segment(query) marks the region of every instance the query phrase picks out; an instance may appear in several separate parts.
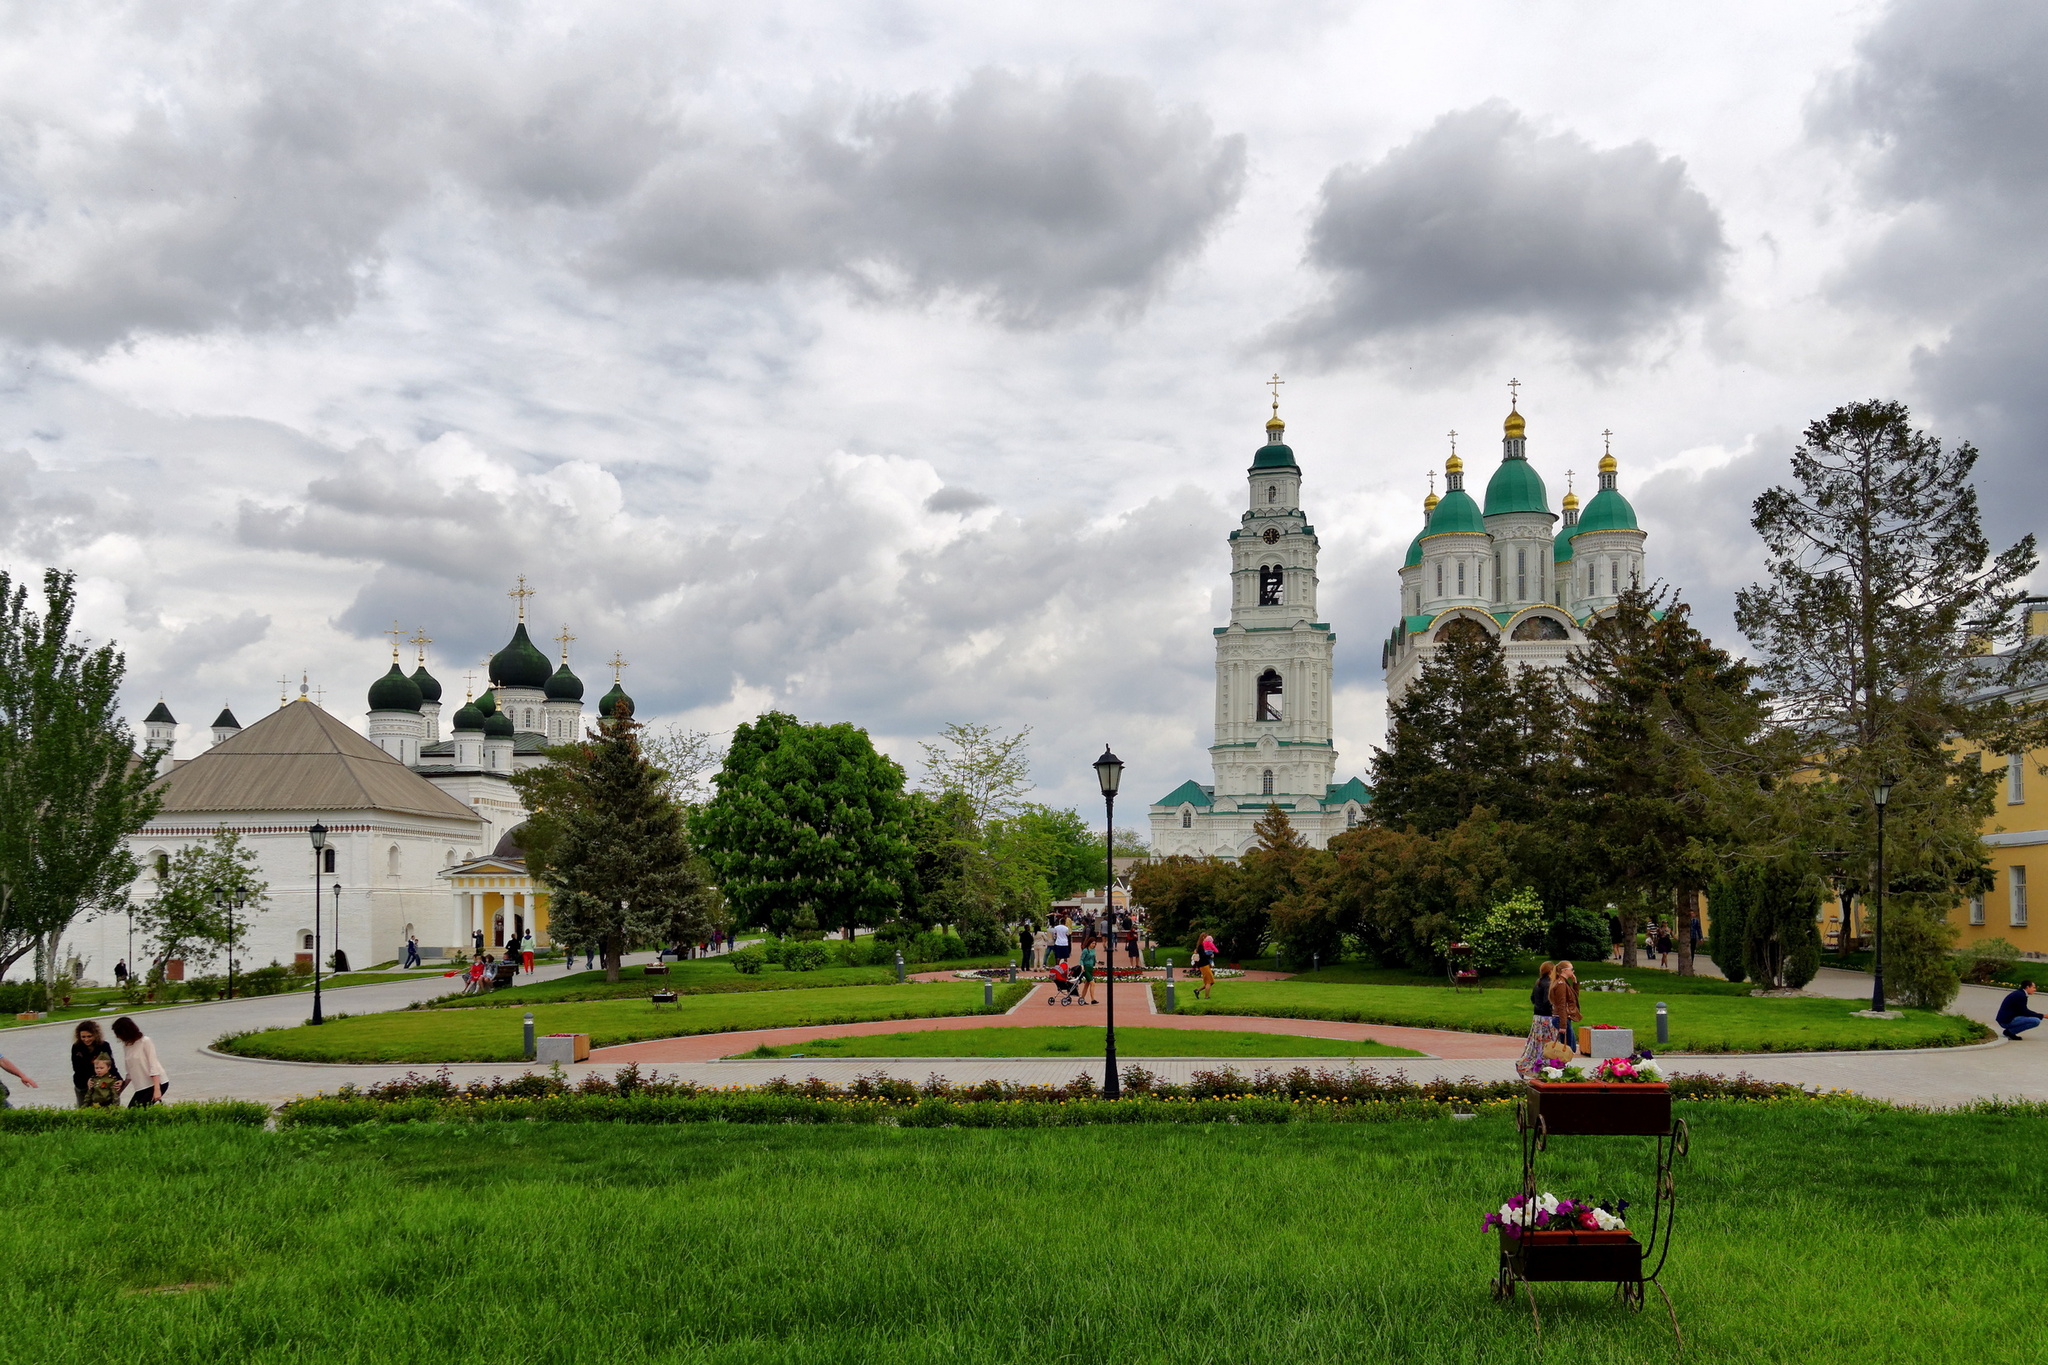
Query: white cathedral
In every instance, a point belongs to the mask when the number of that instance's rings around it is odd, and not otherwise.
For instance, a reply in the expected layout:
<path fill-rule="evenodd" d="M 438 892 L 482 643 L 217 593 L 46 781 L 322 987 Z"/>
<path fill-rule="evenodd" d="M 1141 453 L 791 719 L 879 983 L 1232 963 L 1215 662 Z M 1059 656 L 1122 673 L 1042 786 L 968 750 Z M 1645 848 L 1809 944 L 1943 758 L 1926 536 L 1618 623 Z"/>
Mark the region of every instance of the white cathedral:
<path fill-rule="evenodd" d="M 1316 618 L 1318 538 L 1299 505 L 1301 474 L 1276 404 L 1248 473 L 1249 507 L 1228 537 L 1232 553 L 1231 621 L 1213 630 L 1218 655 L 1211 784 L 1188 780 L 1150 807 L 1153 854 L 1236 857 L 1257 844 L 1254 827 L 1272 805 L 1280 808 L 1313 847 L 1358 824 L 1372 796 L 1358 777 L 1337 783 L 1331 707 L 1335 632 Z M 1479 630 L 1500 641 L 1511 667 L 1561 667 L 1586 640 L 1585 626 L 1643 580 L 1645 534 L 1617 484 L 1617 462 L 1608 450 L 1599 461 L 1599 490 L 1585 506 L 1568 490 L 1560 516 L 1550 510 L 1544 481 L 1527 458 L 1526 421 L 1513 403 L 1504 424 L 1502 460 L 1488 481 L 1483 508 L 1464 488 L 1464 465 L 1454 449 L 1446 463 L 1447 490 L 1424 500 L 1424 520 L 1400 567 L 1400 621 L 1381 649 L 1389 699 L 1397 699 L 1451 631 Z"/>

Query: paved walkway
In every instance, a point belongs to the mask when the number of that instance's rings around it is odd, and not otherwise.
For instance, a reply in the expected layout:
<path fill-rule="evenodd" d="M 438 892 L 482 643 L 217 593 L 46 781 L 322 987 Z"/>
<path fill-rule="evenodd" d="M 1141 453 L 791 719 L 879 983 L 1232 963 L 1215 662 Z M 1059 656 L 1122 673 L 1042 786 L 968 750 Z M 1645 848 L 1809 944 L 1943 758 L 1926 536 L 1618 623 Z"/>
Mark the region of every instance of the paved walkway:
<path fill-rule="evenodd" d="M 1842 1088 L 1903 1102 L 1948 1105 L 1991 1096 L 2048 1101 L 2048 1041 L 1999 1042 L 1969 1048 L 1906 1052 L 1672 1057 L 1669 1069 L 1677 1073 L 1736 1074 L 1826 1088 Z M 223 1033 L 301 1022 L 311 1005 L 306 994 L 163 1008 L 141 1017 L 172 1078 L 171 1101 L 238 1097 L 272 1104 L 349 1084 L 368 1085 L 412 1072 L 439 1072 L 436 1066 L 283 1064 L 209 1054 L 204 1048 Z M 997 1078 L 1023 1084 L 1065 1082 L 1084 1071 L 1100 1079 L 1101 1059 L 814 1059 L 770 1061 L 710 1060 L 752 1047 L 764 1034 L 723 1034 L 605 1049 L 591 1062 L 566 1068 L 570 1076 L 615 1070 L 636 1049 L 689 1044 L 708 1055 L 639 1059 L 664 1073 L 708 1085 L 754 1085 L 778 1076 L 840 1080 L 875 1071 L 920 1081 L 935 1072 L 962 1083 Z M 1374 1039 L 1434 1054 L 1426 1059 L 1365 1059 L 1360 1066 L 1415 1078 L 1511 1079 L 1520 1039 L 1318 1022 L 1152 1015 L 1145 990 L 1118 990 L 1120 1023 Z M 15 1105 L 70 1105 L 68 1047 L 74 1020 L 0 1032 L 0 1049 L 44 1085 L 35 1091 L 11 1081 Z M 413 980 L 347 988 L 326 993 L 327 1013 L 371 1014 L 450 992 L 457 983 L 430 971 Z M 1186 1081 L 1197 1070 L 1350 1066 L 1347 1058 L 1153 1059 L 1124 1055 L 1169 1080 Z M 1042 986 L 1012 1015 L 1016 1022 L 1093 1023 L 1103 1010 L 1083 1007 L 1048 1007 Z M 1870 990 L 1867 975 L 1827 969 L 1807 989 L 1812 993 L 1857 1000 Z M 913 1027 L 986 1027 L 986 1015 L 946 1020 L 896 1021 L 839 1027 L 870 1032 L 901 1032 Z M 2002 992 L 1965 986 L 1954 1011 L 1989 1023 Z M 519 1064 L 460 1064 L 445 1068 L 458 1081 L 515 1075 L 527 1068 Z M 830 1026 L 769 1031 L 797 1041 L 831 1034 Z M 544 963 L 537 981 L 563 974 Z"/>

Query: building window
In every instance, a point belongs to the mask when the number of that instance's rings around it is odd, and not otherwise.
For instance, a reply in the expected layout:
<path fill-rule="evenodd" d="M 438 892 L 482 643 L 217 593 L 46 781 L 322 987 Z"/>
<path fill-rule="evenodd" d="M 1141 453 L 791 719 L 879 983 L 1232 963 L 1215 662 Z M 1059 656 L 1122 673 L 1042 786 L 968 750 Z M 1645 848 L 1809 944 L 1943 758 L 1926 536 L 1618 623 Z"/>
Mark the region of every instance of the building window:
<path fill-rule="evenodd" d="M 1973 926 L 1983 926 L 1985 922 L 1985 899 L 1983 895 L 1978 894 L 1969 897 L 1969 924 Z"/>
<path fill-rule="evenodd" d="M 1269 668 L 1260 675 L 1256 684 L 1256 719 L 1262 721 L 1277 721 L 1282 719 L 1283 682 L 1276 670 Z"/>
<path fill-rule="evenodd" d="M 1435 567 L 1435 579 L 1436 595 L 1440 600 L 1444 595 L 1444 573 L 1443 564 L 1439 561 Z"/>
<path fill-rule="evenodd" d="M 2026 927 L 2028 923 L 2026 875 L 2025 866 L 2011 866 L 2009 873 L 2010 927 Z"/>
<path fill-rule="evenodd" d="M 322 850 L 322 870 L 326 873 L 335 873 L 337 865 L 336 860 L 337 850 L 331 847 Z"/>
<path fill-rule="evenodd" d="M 1457 595 L 1461 598 L 1466 596 L 1466 562 L 1461 558 L 1456 565 Z"/>
<path fill-rule="evenodd" d="M 1502 561 L 1500 553 L 1496 552 L 1493 558 L 1493 566 L 1495 571 L 1493 599 L 1496 603 L 1502 600 Z"/>
<path fill-rule="evenodd" d="M 1527 587 L 1527 575 L 1526 550 L 1518 546 L 1517 551 L 1516 600 L 1521 601 L 1528 600 Z"/>
<path fill-rule="evenodd" d="M 1192 822 L 1192 808 L 1184 808 L 1182 812 L 1181 823 L 1182 828 L 1191 828 Z"/>
<path fill-rule="evenodd" d="M 301 950 L 310 952 L 314 950 L 315 943 L 313 934 L 309 932 L 303 932 L 301 938 Z"/>
<path fill-rule="evenodd" d="M 1261 566 L 1259 573 L 1259 606 L 1271 606 L 1283 604 L 1284 586 L 1284 570 L 1280 565 Z"/>
<path fill-rule="evenodd" d="M 400 877 L 402 870 L 402 855 L 400 846 L 394 844 L 389 847 L 387 854 L 387 872 L 390 877 Z"/>
<path fill-rule="evenodd" d="M 1356 806 L 1347 806 L 1346 815 L 1346 829 L 1355 828 L 1358 822 L 1358 812 Z"/>
<path fill-rule="evenodd" d="M 1274 795 L 1274 772 L 1270 769 L 1265 769 L 1262 775 L 1262 795 Z"/>
<path fill-rule="evenodd" d="M 1273 504 L 1277 502 L 1277 486 L 1269 485 L 1267 492 L 1267 500 L 1269 504 Z"/>
<path fill-rule="evenodd" d="M 2025 801 L 2024 782 L 2025 755 L 2021 753 L 2014 753 L 2007 756 L 2007 804 L 2021 804 Z"/>
<path fill-rule="evenodd" d="M 1610 571 L 1610 595 L 1618 595 L 1619 591 L 1618 585 L 1619 577 L 1619 559 L 1611 559 L 1609 563 Z"/>

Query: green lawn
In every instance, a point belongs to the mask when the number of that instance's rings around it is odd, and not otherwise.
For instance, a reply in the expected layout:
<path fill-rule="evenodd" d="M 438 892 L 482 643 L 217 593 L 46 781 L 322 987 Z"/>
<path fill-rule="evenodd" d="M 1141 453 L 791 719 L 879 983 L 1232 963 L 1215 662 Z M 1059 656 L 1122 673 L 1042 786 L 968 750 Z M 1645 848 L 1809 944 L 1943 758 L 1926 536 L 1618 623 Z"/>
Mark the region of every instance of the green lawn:
<path fill-rule="evenodd" d="M 668 975 L 646 976 L 641 966 L 622 967 L 620 981 L 607 983 L 603 970 L 552 974 L 543 969 L 517 986 L 475 997 L 458 996 L 436 1002 L 435 1008 L 469 1008 L 585 1000 L 642 999 L 653 989 L 673 989 L 686 993 L 729 993 L 893 984 L 897 981 L 893 965 L 851 968 L 833 967 L 797 972 L 768 965 L 758 974 L 739 973 L 724 957 L 671 963 Z M 1000 964 L 984 959 L 970 964 L 938 963 L 906 967 L 909 974 Z"/>
<path fill-rule="evenodd" d="M 1506 1118 L 1362 1125 L 1176 1125 L 1006 1130 L 731 1125 L 422 1125 L 279 1133 L 223 1126 L 0 1137 L 1 1277 L 10 1358 L 45 1365 L 155 1365 L 159 1362 L 446 1362 L 981 1365 L 1059 1361 L 1628 1365 L 1684 1360 L 1695 1365 L 1964 1365 L 2024 1357 L 2039 1333 L 2039 1285 L 2025 1267 L 2048 1193 L 2035 1121 L 1768 1105 L 1692 1104 L 1693 1153 L 1677 1174 L 1682 1213 L 1666 1280 L 1686 1335 L 1680 1358 L 1654 1290 L 1646 1313 L 1618 1308 L 1604 1286 L 1539 1284 L 1544 1349 L 1539 1353 L 1526 1304 L 1490 1302 L 1496 1244 L 1477 1225 L 1517 1184 L 1514 1130 Z M 1648 1196 L 1648 1140 L 1557 1139 L 1543 1156 L 1541 1188 L 1572 1194 Z M 103 1173 L 119 1172 L 120 1199 L 95 1208 L 80 1191 Z"/>
<path fill-rule="evenodd" d="M 532 1006 L 537 1033 L 578 1032 L 591 1034 L 595 1047 L 672 1036 L 796 1026 L 983 1013 L 983 989 L 977 983 L 949 982 L 725 995 L 682 996 L 676 1006 L 656 1008 L 644 1000 L 577 1002 Z M 446 1010 L 405 1010 L 343 1018 L 315 1027 L 303 1025 L 242 1036 L 227 1043 L 225 1049 L 242 1055 L 308 1061 L 406 1063 L 520 1061 L 524 1008 Z M 1021 984 L 996 988 L 997 1010 L 1007 1008 L 1028 988 Z"/>
<path fill-rule="evenodd" d="M 1574 963 L 1580 979 L 1627 980 L 1640 991 L 1664 999 L 1676 994 L 1746 996 L 1753 987 L 1747 983 L 1731 983 L 1714 976 L 1679 977 L 1673 972 L 1650 967 L 1626 968 L 1612 962 Z M 1404 968 L 1380 967 L 1357 962 L 1348 962 L 1316 971 L 1298 973 L 1289 979 L 1298 983 L 1408 986 L 1449 990 L 1453 988 L 1446 976 L 1417 974 Z M 1535 983 L 1534 972 L 1482 977 L 1478 985 L 1485 990 L 1505 990 L 1526 997 Z"/>
<path fill-rule="evenodd" d="M 1659 997 L 1670 1001 L 1670 1051 L 1717 1052 L 1824 1050 L 1944 1046 L 1973 1041 L 1988 1035 L 1984 1027 L 1962 1017 L 1912 1009 L 1897 1021 L 1855 1018 L 1857 1002 L 1826 999 L 1763 999 L 1740 995 L 1588 994 L 1580 1000 L 1587 1022 L 1634 1027 L 1639 1044 L 1655 1048 L 1654 1006 Z M 1528 999 L 1511 991 L 1453 991 L 1431 987 L 1327 984 L 1289 980 L 1277 982 L 1220 981 L 1213 1000 L 1196 1000 L 1183 984 L 1178 993 L 1179 1013 L 1331 1019 L 1520 1035 L 1530 1028 Z M 1164 985 L 1154 985 L 1157 1008 L 1164 1009 Z"/>
<path fill-rule="evenodd" d="M 735 1055 L 746 1057 L 1055 1057 L 1095 1058 L 1103 1055 L 1105 1028 L 1098 1026 L 1035 1026 L 921 1031 L 853 1037 L 827 1037 L 779 1047 L 763 1047 Z M 1117 1032 L 1119 1058 L 1182 1057 L 1246 1058 L 1285 1057 L 1418 1057 L 1422 1053 L 1375 1043 L 1260 1033 L 1121 1026 Z"/>

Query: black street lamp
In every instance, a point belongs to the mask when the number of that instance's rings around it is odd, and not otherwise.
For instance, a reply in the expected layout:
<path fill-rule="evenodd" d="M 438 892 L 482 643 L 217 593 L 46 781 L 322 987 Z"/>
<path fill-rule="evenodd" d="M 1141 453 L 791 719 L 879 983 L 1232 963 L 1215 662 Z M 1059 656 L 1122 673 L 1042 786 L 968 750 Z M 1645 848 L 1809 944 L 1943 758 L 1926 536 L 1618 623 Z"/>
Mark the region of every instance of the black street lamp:
<path fill-rule="evenodd" d="M 1105 744 L 1103 755 L 1093 764 L 1105 802 L 1105 873 L 1104 892 L 1107 910 L 1113 907 L 1113 889 L 1115 884 L 1113 842 L 1113 805 L 1120 783 L 1123 764 Z M 1112 1100 L 1121 1096 L 1114 1027 L 1114 948 L 1112 940 L 1106 989 L 1107 1006 L 1106 1023 L 1104 1097 Z M 1110 918 L 1114 934 L 1113 914 Z"/>
<path fill-rule="evenodd" d="M 228 923 L 227 948 L 228 958 L 226 999 L 234 999 L 235 971 L 235 912 L 246 903 L 235 894 L 216 887 L 214 893 L 214 905 L 226 915 Z"/>
<path fill-rule="evenodd" d="M 315 934 L 314 961 L 314 996 L 310 1024 L 319 1025 L 324 1023 L 321 998 L 321 910 L 323 905 L 324 889 L 322 882 L 322 866 L 328 831 L 324 825 L 316 821 L 308 830 L 314 856 L 316 887 L 313 918 Z"/>
<path fill-rule="evenodd" d="M 340 964 L 346 961 L 341 941 L 340 909 L 342 885 L 338 880 L 332 887 L 333 899 L 333 940 L 336 945 L 335 959 L 337 973 L 341 970 Z"/>
<path fill-rule="evenodd" d="M 1886 878 L 1884 862 L 1885 815 L 1892 784 L 1890 777 L 1881 777 L 1874 788 L 1873 799 L 1877 814 L 1877 871 L 1874 892 L 1874 982 L 1871 1008 L 1873 1012 L 1883 1013 L 1887 1006 L 1883 978 L 1882 939 L 1884 896 Z"/>

